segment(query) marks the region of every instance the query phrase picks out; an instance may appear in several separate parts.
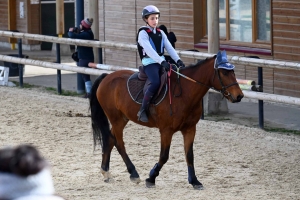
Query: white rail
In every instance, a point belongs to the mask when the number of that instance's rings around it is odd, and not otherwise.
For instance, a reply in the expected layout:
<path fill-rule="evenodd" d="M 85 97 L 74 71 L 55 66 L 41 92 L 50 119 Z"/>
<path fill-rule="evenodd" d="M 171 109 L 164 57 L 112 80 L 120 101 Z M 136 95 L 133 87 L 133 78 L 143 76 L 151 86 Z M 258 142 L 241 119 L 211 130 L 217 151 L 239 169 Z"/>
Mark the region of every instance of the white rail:
<path fill-rule="evenodd" d="M 0 60 L 13 63 L 17 63 L 27 65 L 37 66 L 41 67 L 48 68 L 63 70 L 75 72 L 80 73 L 95 75 L 102 75 L 100 74 L 104 73 L 99 70 L 91 68 L 80 67 L 67 65 L 63 64 L 54 63 L 37 60 L 34 60 L 26 58 L 21 58 L 8 56 L 4 55 L 0 55 Z"/>
<path fill-rule="evenodd" d="M 42 61 L 23 58 L 12 57 L 10 56 L 0 55 L 0 60 L 2 60 L 8 62 L 17 63 L 26 65 L 41 66 L 39 67 L 51 68 L 81 73 L 93 75 L 100 75 L 104 72 L 99 70 L 99 69 L 103 70 L 112 71 L 123 70 L 127 70 L 138 71 L 137 69 L 133 68 L 109 65 L 97 64 L 97 69 L 80 67 L 67 65 Z M 256 99 L 268 101 L 273 102 L 285 103 L 286 104 L 300 105 L 300 98 L 291 97 L 282 95 L 278 95 L 259 92 L 249 91 L 242 90 L 246 98 Z M 214 89 L 210 91 L 214 92 Z"/>
<path fill-rule="evenodd" d="M 5 37 L 20 38 L 30 40 L 34 40 L 48 42 L 64 44 L 84 46 L 108 48 L 123 50 L 136 51 L 137 49 L 136 45 L 132 44 L 121 43 L 113 42 L 93 41 L 76 39 L 67 38 L 63 38 L 34 34 L 5 31 L 0 31 L 0 37 Z M 229 63 L 245 65 L 268 68 L 291 69 L 300 70 L 300 63 L 280 61 L 271 60 L 263 59 L 248 58 L 239 56 L 228 56 Z M 180 57 L 190 58 L 197 59 L 204 59 L 213 56 L 214 54 L 205 53 L 189 51 L 180 51 L 176 50 Z"/>

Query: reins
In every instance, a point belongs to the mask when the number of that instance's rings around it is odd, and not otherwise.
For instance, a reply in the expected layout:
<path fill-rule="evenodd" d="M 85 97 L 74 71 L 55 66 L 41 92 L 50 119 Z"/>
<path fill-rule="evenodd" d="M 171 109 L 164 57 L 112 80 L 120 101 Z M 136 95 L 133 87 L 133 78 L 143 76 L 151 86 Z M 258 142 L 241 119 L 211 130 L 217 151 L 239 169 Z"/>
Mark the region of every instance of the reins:
<path fill-rule="evenodd" d="M 176 73 L 178 75 L 177 80 L 173 93 L 175 92 L 176 85 L 178 84 L 179 84 L 180 88 L 180 94 L 175 97 L 181 96 L 182 90 L 180 82 L 180 76 L 186 79 L 199 85 L 201 85 L 206 87 L 209 89 L 211 89 L 221 93 L 223 95 L 223 99 L 224 97 L 228 97 L 231 98 L 232 101 L 234 101 L 234 99 L 231 94 L 231 93 L 227 91 L 227 87 L 228 88 L 239 83 L 235 82 L 229 85 L 225 86 L 220 76 L 219 68 L 217 67 L 221 64 L 220 62 L 218 66 L 216 66 L 216 60 L 215 58 L 214 65 L 214 72 L 213 81 L 216 73 L 222 88 L 219 90 L 213 87 L 211 87 L 205 84 L 195 80 L 180 73 L 179 72 L 180 67 L 179 69 L 176 65 L 173 66 L 175 66 L 177 70 L 173 70 L 172 65 L 174 64 L 170 64 L 170 70 L 167 72 L 168 76 L 169 97 L 170 101 L 170 114 L 172 117 L 172 105 L 171 107 L 172 102 L 171 87 L 171 83 L 170 79 L 172 71 Z"/>
<path fill-rule="evenodd" d="M 176 81 L 175 88 L 174 86 L 173 91 L 174 97 L 178 97 L 181 96 L 182 92 L 182 88 L 180 82 L 180 77 L 178 74 Z M 178 89 L 180 89 L 179 94 L 175 94 L 176 87 L 178 84 L 180 88 Z M 179 71 L 181 69 L 174 64 L 171 64 L 172 67 L 172 65 L 176 67 L 178 73 Z"/>
<path fill-rule="evenodd" d="M 170 80 L 171 74 L 172 70 L 171 72 L 172 65 L 170 65 L 170 69 L 167 73 L 168 77 L 168 81 L 169 93 L 170 109 L 170 116 L 172 116 L 172 106 L 171 108 L 172 101 L 171 88 L 170 89 L 171 84 Z"/>
<path fill-rule="evenodd" d="M 170 69 L 168 73 L 169 85 L 169 90 L 170 88 L 170 79 L 171 71 L 175 72 L 178 76 L 177 81 L 180 85 L 179 76 L 181 76 L 186 79 L 200 85 L 204 86 L 208 88 L 216 91 L 221 93 L 223 96 L 224 97 L 229 97 L 233 100 L 234 100 L 230 92 L 227 91 L 227 87 L 228 88 L 239 83 L 235 82 L 229 85 L 225 86 L 223 83 L 222 79 L 221 79 L 219 71 L 218 66 L 216 66 L 216 58 L 214 64 L 215 74 L 217 74 L 218 79 L 220 82 L 222 88 L 219 90 L 213 87 L 211 87 L 205 84 L 195 80 L 180 73 L 179 72 L 179 68 L 175 67 L 177 68 L 177 71 L 176 71 L 172 69 L 172 65 L 170 65 Z M 171 94 L 169 92 L 170 97 L 171 98 Z M 171 100 L 170 98 L 170 104 L 171 104 Z M 221 64 L 223 63 L 219 63 L 219 65 Z M 181 96 L 181 92 L 180 90 L 180 94 Z"/>
<path fill-rule="evenodd" d="M 180 73 L 172 69 L 171 70 L 180 76 L 182 76 L 182 77 L 187 79 L 188 80 L 198 84 L 202 85 L 211 89 L 212 89 L 216 90 L 212 87 L 210 87 L 200 82 L 195 80 Z"/>

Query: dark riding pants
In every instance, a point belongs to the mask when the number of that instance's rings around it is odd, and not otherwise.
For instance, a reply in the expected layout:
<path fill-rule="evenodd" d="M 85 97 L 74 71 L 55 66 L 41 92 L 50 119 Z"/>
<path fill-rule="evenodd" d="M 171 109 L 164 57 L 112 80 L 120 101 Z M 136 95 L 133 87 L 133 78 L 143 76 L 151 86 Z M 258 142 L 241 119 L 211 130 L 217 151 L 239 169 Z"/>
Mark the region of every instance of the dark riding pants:
<path fill-rule="evenodd" d="M 144 71 L 148 77 L 148 78 L 151 82 L 151 84 L 149 88 L 148 89 L 151 93 L 155 94 L 159 88 L 160 84 L 160 75 L 161 65 L 157 63 L 153 63 L 155 64 L 150 64 L 143 67 Z"/>

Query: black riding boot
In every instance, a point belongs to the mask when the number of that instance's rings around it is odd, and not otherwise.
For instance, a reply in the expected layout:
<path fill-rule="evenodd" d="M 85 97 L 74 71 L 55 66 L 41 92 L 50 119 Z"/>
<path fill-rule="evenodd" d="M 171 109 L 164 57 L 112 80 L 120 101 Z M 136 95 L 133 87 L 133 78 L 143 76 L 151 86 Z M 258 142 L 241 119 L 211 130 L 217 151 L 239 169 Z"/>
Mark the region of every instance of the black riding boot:
<path fill-rule="evenodd" d="M 151 100 L 154 94 L 155 93 L 153 93 L 148 90 L 147 90 L 144 96 L 143 100 L 142 105 L 137 115 L 138 116 L 138 120 L 144 122 L 148 122 L 148 120 L 147 111 Z"/>

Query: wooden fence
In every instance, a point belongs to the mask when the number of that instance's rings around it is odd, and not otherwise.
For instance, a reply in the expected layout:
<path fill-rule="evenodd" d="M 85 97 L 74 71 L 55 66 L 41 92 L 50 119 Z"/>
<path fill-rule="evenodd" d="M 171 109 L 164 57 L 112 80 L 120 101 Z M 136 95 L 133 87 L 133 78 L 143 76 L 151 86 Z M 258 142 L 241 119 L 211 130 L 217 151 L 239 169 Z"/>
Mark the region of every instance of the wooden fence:
<path fill-rule="evenodd" d="M 13 32 L 7 31 L 0 31 L 0 37 L 20 38 L 23 39 L 40 41 L 64 44 L 86 46 L 102 48 L 109 48 L 133 51 L 136 51 L 136 45 L 132 44 L 118 43 L 114 42 L 92 41 L 76 39 L 66 38 L 61 38 L 57 37 L 34 34 Z M 61 64 L 23 58 L 12 57 L 10 56 L 0 55 L 0 60 L 8 62 L 17 63 L 26 65 L 30 65 L 69 71 L 94 75 L 100 75 L 102 72 L 96 69 L 83 68 Z M 250 58 L 235 56 L 228 56 L 228 61 L 234 64 L 239 64 L 259 67 L 266 68 L 272 68 L 289 69 L 300 70 L 300 63 L 288 62 L 271 60 Z M 291 97 L 282 95 L 277 95 L 260 92 L 242 90 L 246 98 L 289 104 L 300 105 L 300 98 Z M 213 56 L 213 54 L 189 51 L 177 51 L 177 52 L 181 57 L 197 59 L 204 59 Z M 113 71 L 123 69 L 129 69 L 135 71 L 135 68 L 125 68 L 120 66 L 102 65 L 98 64 L 98 68 L 104 70 Z"/>
<path fill-rule="evenodd" d="M 0 37 L 19 38 L 30 40 L 42 41 L 47 42 L 64 44 L 84 46 L 94 47 L 101 48 L 110 48 L 122 50 L 137 51 L 136 45 L 132 44 L 120 43 L 114 42 L 94 41 L 75 39 L 67 38 L 63 38 L 34 34 L 24 33 L 5 31 L 0 31 Z M 233 64 L 237 64 L 253 66 L 265 68 L 272 68 L 287 69 L 300 70 L 300 63 L 288 62 L 263 59 L 248 58 L 239 56 L 228 56 L 229 62 Z M 204 59 L 212 56 L 215 54 L 204 53 L 200 52 L 186 51 L 180 51 L 176 50 L 180 57 L 190 58 L 195 59 Z"/>
<path fill-rule="evenodd" d="M 85 46 L 100 48 L 108 48 L 133 51 L 136 51 L 137 45 L 112 42 L 92 41 L 75 39 L 54 37 L 34 34 L 0 31 L 0 36 L 6 37 L 40 41 L 56 43 L 57 48 L 57 55 L 58 63 L 52 63 L 29 59 L 12 57 L 3 55 L 0 55 L 0 60 L 15 63 L 58 69 L 58 81 L 61 80 L 60 74 L 60 70 L 64 70 L 94 75 L 99 75 L 104 72 L 98 69 L 113 71 L 123 69 L 127 69 L 135 71 L 138 69 L 132 68 L 128 68 L 117 66 L 104 65 L 98 64 L 96 69 L 84 68 L 60 64 L 60 51 L 59 44 L 63 44 Z M 274 68 L 287 70 L 289 69 L 296 70 L 300 70 L 300 63 L 288 62 L 271 60 L 251 58 L 235 56 L 228 56 L 228 60 L 233 64 L 245 65 L 258 67 L 259 84 L 262 84 L 262 68 L 269 68 L 274 69 Z M 259 127 L 264 129 L 263 105 L 263 101 L 277 102 L 287 104 L 300 105 L 300 98 L 281 95 L 276 95 L 267 93 L 243 90 L 244 96 L 251 99 L 258 99 L 258 107 Z M 214 54 L 189 51 L 177 51 L 180 57 L 196 59 L 204 59 L 208 57 L 212 57 Z M 58 92 L 61 93 L 61 84 L 60 81 L 58 83 Z M 20 86 L 23 86 L 23 77 L 21 74 L 20 79 Z M 19 40 L 19 54 L 22 54 L 20 50 L 22 42 Z M 215 92 L 214 90 L 210 90 L 211 92 Z"/>

